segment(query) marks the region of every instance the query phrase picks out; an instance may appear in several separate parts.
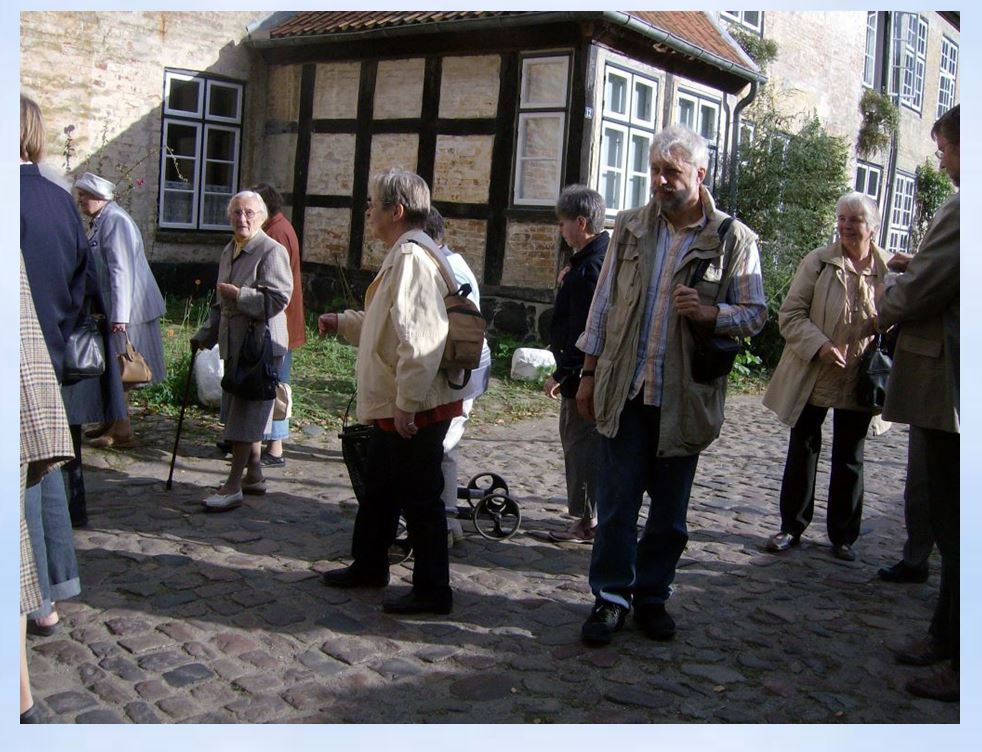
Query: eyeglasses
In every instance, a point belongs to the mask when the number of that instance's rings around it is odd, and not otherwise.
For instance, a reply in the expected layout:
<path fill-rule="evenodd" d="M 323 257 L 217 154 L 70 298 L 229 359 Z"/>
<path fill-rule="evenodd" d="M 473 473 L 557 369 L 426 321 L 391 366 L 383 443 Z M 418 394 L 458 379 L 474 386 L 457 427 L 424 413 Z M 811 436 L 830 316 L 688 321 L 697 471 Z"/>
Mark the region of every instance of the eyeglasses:
<path fill-rule="evenodd" d="M 250 220 L 254 218 L 257 214 L 257 212 L 253 210 L 248 210 L 236 209 L 231 212 L 231 215 L 237 217 L 244 217 Z"/>
<path fill-rule="evenodd" d="M 944 157 L 945 153 L 943 150 L 940 149 L 935 151 L 935 157 L 940 160 Z"/>

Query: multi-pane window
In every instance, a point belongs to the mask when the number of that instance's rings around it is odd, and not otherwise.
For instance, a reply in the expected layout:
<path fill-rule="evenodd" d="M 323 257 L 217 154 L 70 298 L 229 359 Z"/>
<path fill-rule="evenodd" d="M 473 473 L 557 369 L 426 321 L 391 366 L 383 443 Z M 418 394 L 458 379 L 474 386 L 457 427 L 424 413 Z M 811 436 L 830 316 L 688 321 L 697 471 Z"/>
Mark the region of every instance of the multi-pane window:
<path fill-rule="evenodd" d="M 723 17 L 760 35 L 763 29 L 763 11 L 724 11 L 720 12 Z"/>
<path fill-rule="evenodd" d="M 867 12 L 867 20 L 863 82 L 866 87 L 876 87 L 877 54 L 878 48 L 877 40 L 878 24 L 878 13 L 874 11 Z"/>
<path fill-rule="evenodd" d="M 560 193 L 568 100 L 569 68 L 569 55 L 527 57 L 523 59 L 518 121 L 514 195 L 514 204 L 552 206 Z"/>
<path fill-rule="evenodd" d="M 704 184 L 711 189 L 715 186 L 716 169 L 718 150 L 720 102 L 695 93 L 681 91 L 678 95 L 676 114 L 676 123 L 694 130 L 704 138 L 709 152 L 709 160 Z"/>
<path fill-rule="evenodd" d="M 857 165 L 855 185 L 855 190 L 868 196 L 878 202 L 882 177 L 882 168 L 873 164 L 860 161 Z"/>
<path fill-rule="evenodd" d="M 605 200 L 608 214 L 612 215 L 621 210 L 639 207 L 647 203 L 650 193 L 649 153 L 655 127 L 658 86 L 657 81 L 608 65 L 605 77 L 598 188 Z"/>
<path fill-rule="evenodd" d="M 954 106 L 958 63 L 958 46 L 946 37 L 942 37 L 937 117 L 942 115 Z"/>
<path fill-rule="evenodd" d="M 891 93 L 898 94 L 900 103 L 918 112 L 922 112 L 925 76 L 928 27 L 927 21 L 916 13 L 907 13 L 897 12 L 894 18 L 894 26 L 892 60 Z"/>
<path fill-rule="evenodd" d="M 206 229 L 228 229 L 226 207 L 238 184 L 243 103 L 243 84 L 206 77 L 200 74 L 168 71 L 165 74 L 159 215 L 158 222 L 161 228 Z"/>
<path fill-rule="evenodd" d="M 894 187 L 887 244 L 887 250 L 893 252 L 903 251 L 909 253 L 910 237 L 910 232 L 913 219 L 915 187 L 915 176 L 898 172 L 894 180 Z"/>

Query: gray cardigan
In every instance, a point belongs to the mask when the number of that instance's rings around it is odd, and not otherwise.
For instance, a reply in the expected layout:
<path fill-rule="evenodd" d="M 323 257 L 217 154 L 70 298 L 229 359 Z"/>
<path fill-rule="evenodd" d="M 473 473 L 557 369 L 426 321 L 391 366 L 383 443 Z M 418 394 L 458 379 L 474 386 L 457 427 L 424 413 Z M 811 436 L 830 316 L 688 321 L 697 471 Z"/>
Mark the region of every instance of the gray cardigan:
<path fill-rule="evenodd" d="M 233 367 L 251 322 L 264 322 L 268 315 L 273 356 L 282 356 L 288 351 L 288 335 L 284 311 L 292 295 L 293 279 L 287 250 L 260 230 L 244 247 L 238 259 L 233 262 L 234 240 L 224 248 L 219 262 L 218 281 L 233 284 L 240 288 L 237 300 L 227 300 L 216 295 L 217 301 L 211 306 L 209 319 L 192 338 L 207 350 L 218 343 L 221 357 L 226 361 L 226 368 Z M 256 328 L 256 336 L 261 337 L 264 332 L 263 325 Z M 260 288 L 266 291 L 265 297 Z"/>

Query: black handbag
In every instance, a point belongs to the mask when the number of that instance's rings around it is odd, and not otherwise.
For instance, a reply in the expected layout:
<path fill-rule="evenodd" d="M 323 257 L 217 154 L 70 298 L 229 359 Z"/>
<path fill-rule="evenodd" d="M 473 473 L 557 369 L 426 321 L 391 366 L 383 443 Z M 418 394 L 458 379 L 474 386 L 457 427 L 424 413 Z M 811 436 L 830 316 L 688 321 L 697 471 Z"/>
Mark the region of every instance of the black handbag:
<path fill-rule="evenodd" d="M 742 347 L 740 341 L 728 336 L 703 334 L 695 327 L 689 326 L 695 342 L 691 360 L 691 371 L 693 380 L 699 383 L 711 383 L 729 374 Z M 710 262 L 707 258 L 697 264 L 688 287 L 694 287 L 703 278 Z M 718 235 L 722 243 L 733 220 L 729 217 L 719 224 Z"/>
<path fill-rule="evenodd" d="M 102 317 L 91 313 L 89 305 L 86 303 L 76 325 L 65 344 L 62 380 L 63 384 L 70 385 L 87 378 L 99 377 L 105 372 L 106 362 L 104 338 L 100 324 Z"/>
<path fill-rule="evenodd" d="M 221 382 L 222 389 L 242 399 L 253 401 L 261 401 L 274 400 L 279 379 L 278 370 L 273 361 L 271 337 L 269 330 L 269 320 L 267 316 L 261 341 L 256 337 L 256 321 L 251 321 L 241 347 L 234 368 L 226 370 Z"/>
<path fill-rule="evenodd" d="M 892 366 L 892 357 L 881 334 L 877 334 L 864 351 L 860 358 L 857 375 L 856 398 L 859 404 L 864 407 L 875 410 L 882 410 L 885 400 L 887 384 Z"/>

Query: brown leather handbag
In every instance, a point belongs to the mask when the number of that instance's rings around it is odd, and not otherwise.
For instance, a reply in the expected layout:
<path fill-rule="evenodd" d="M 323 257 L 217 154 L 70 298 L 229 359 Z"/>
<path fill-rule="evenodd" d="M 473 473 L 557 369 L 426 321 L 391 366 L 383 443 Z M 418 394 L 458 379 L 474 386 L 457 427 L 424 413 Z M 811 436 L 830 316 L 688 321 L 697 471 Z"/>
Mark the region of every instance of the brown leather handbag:
<path fill-rule="evenodd" d="M 119 353 L 118 359 L 121 377 L 124 389 L 128 389 L 150 383 L 153 378 L 153 373 L 143 356 L 136 349 L 127 337 L 126 342 L 126 347 L 124 352 Z"/>

